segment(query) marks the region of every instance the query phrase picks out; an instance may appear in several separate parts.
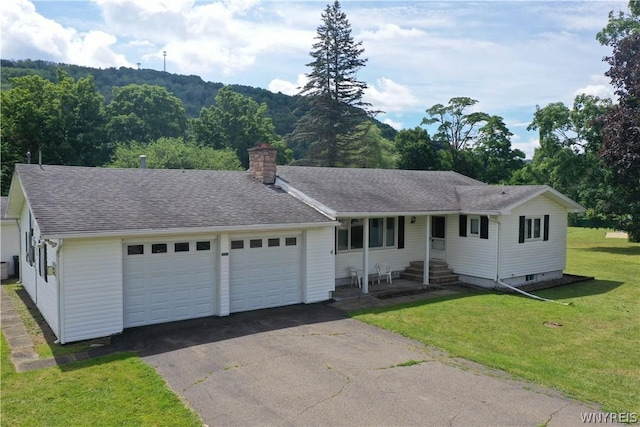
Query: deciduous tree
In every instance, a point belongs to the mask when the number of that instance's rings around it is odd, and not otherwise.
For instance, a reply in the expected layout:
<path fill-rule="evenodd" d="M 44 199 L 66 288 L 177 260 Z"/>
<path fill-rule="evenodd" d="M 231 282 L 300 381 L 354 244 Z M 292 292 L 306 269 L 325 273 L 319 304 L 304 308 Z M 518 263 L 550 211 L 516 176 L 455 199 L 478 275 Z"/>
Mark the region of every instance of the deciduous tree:
<path fill-rule="evenodd" d="M 501 116 L 494 116 L 489 117 L 485 125 L 480 129 L 476 143 L 472 150 L 477 160 L 479 167 L 475 175 L 476 178 L 484 182 L 493 184 L 509 182 L 514 172 L 524 166 L 525 153 L 520 150 L 512 148 L 510 138 L 514 135 L 508 130 Z"/>
<path fill-rule="evenodd" d="M 227 148 L 234 150 L 244 167 L 248 167 L 248 149 L 259 143 L 268 143 L 278 149 L 278 156 L 277 160 L 279 164 L 288 164 L 291 160 L 291 150 L 287 149 L 282 138 L 276 134 L 272 121 L 268 116 L 268 109 L 265 103 L 259 104 L 249 97 L 235 92 L 229 87 L 221 88 L 215 98 L 216 104 L 202 109 L 199 117 L 193 120 L 193 135 L 197 143 L 203 146 L 210 146 L 218 149 Z"/>
<path fill-rule="evenodd" d="M 421 170 L 440 170 L 441 166 L 441 157 L 438 149 L 432 142 L 430 137 L 428 131 L 420 127 L 416 127 L 413 129 L 405 129 L 401 130 L 396 134 L 395 143 L 395 148 L 398 155 L 398 169 Z"/>
<path fill-rule="evenodd" d="M 241 170 L 242 166 L 234 151 L 230 149 L 218 150 L 212 147 L 203 147 L 184 142 L 182 138 L 169 138 L 161 137 L 157 141 L 149 143 L 133 142 L 129 144 L 118 144 L 109 167 L 128 168 L 135 168 L 139 166 L 139 155 L 147 155 L 147 167 L 158 169 L 199 169 L 222 170 Z"/>
<path fill-rule="evenodd" d="M 107 130 L 111 142 L 128 143 L 132 141 L 145 142 L 152 142 L 161 137 L 183 137 L 187 129 L 187 120 L 181 100 L 169 92 L 164 87 L 145 84 L 141 85 L 132 84 L 122 87 L 114 87 L 113 92 L 113 99 L 106 108 L 108 117 Z"/>
<path fill-rule="evenodd" d="M 437 104 L 426 110 L 427 116 L 422 120 L 422 124 L 427 125 L 438 124 L 436 133 L 432 137 L 436 144 L 440 145 L 445 148 L 447 154 L 445 157 L 445 166 L 455 171 L 462 172 L 463 162 L 461 152 L 469 146 L 473 145 L 477 136 L 477 131 L 481 124 L 489 119 L 489 114 L 482 112 L 468 112 L 469 108 L 473 107 L 479 101 L 466 97 L 457 97 L 450 99 L 448 105 Z"/>
<path fill-rule="evenodd" d="M 110 148 L 104 139 L 104 127 L 105 119 L 102 96 L 97 92 L 91 75 L 76 81 L 66 73 L 59 71 L 55 83 L 35 75 L 13 78 L 11 90 L 2 91 L 1 98 L 2 180 L 3 195 L 8 189 L 15 162 L 25 162 L 27 151 L 31 151 L 34 161 L 40 150 L 44 163 L 89 166 L 99 166 L 109 160 Z"/>

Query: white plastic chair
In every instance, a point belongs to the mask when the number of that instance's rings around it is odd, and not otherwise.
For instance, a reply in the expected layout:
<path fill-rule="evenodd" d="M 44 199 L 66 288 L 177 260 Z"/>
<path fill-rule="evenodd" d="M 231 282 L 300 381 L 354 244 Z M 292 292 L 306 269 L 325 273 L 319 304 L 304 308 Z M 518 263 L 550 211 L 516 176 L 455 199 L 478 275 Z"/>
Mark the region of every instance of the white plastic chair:
<path fill-rule="evenodd" d="M 350 278 L 350 285 L 353 286 L 355 282 L 360 289 L 362 286 L 362 276 L 357 269 L 349 265 L 348 270 L 349 268 Z"/>
<path fill-rule="evenodd" d="M 392 284 L 392 272 L 391 267 L 387 264 L 385 264 L 384 268 L 384 270 L 378 262 L 375 266 L 377 273 L 378 279 L 378 283 L 380 283 L 380 279 L 383 275 L 384 276 L 387 283 Z"/>

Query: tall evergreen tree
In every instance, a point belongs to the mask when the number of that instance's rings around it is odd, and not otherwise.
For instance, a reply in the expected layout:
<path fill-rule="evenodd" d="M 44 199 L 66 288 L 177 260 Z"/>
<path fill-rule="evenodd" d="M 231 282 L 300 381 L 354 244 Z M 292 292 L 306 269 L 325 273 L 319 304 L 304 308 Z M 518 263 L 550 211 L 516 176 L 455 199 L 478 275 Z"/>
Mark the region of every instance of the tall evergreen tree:
<path fill-rule="evenodd" d="M 370 109 L 371 105 L 362 100 L 367 84 L 357 79 L 358 70 L 365 66 L 367 59 L 362 57 L 364 50 L 361 42 L 355 42 L 351 34 L 351 27 L 345 13 L 341 9 L 340 4 L 337 0 L 331 5 L 327 5 L 322 15 L 322 23 L 317 29 L 316 41 L 310 54 L 313 59 L 307 66 L 313 68 L 307 75 L 309 80 L 299 93 L 304 97 L 310 108 L 307 114 L 299 120 L 289 138 L 292 143 L 309 147 L 307 163 L 325 166 L 343 166 L 349 163 L 349 154 L 358 138 L 362 136 L 363 127 L 359 125 L 369 119 L 376 113 Z"/>

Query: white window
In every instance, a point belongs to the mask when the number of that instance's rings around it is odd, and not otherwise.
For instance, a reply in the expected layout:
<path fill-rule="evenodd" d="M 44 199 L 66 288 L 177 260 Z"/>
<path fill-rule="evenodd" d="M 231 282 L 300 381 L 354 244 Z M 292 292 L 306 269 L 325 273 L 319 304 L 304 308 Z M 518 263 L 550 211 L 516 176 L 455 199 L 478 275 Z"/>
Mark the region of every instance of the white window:
<path fill-rule="evenodd" d="M 541 239 L 541 227 L 542 221 L 541 217 L 527 217 L 525 220 L 525 240 L 537 240 Z"/>
<path fill-rule="evenodd" d="M 363 248 L 364 226 L 364 220 L 360 218 L 341 219 L 337 231 L 336 241 L 338 251 L 359 250 Z M 369 218 L 369 248 L 386 248 L 395 247 L 396 243 L 396 227 L 398 222 L 395 217 L 389 217 L 385 218 Z"/>
<path fill-rule="evenodd" d="M 478 237 L 480 233 L 480 218 L 478 217 L 469 217 L 469 235 Z"/>

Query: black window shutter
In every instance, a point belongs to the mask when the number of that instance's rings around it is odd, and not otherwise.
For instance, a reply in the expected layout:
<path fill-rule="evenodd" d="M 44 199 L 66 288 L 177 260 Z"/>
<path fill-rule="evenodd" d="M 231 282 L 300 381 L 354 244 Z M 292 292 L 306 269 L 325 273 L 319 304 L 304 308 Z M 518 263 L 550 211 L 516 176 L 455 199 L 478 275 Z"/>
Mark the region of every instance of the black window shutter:
<path fill-rule="evenodd" d="M 518 242 L 520 243 L 524 243 L 525 239 L 525 216 L 520 216 L 519 219 L 519 238 Z"/>
<path fill-rule="evenodd" d="M 48 263 L 47 262 L 47 246 L 48 245 L 44 244 L 43 249 L 43 254 L 44 258 L 43 262 L 44 274 L 43 274 L 45 282 L 48 282 L 48 278 L 47 267 Z"/>
<path fill-rule="evenodd" d="M 480 217 L 480 238 L 483 239 L 488 239 L 489 237 L 489 223 L 488 216 L 484 216 Z"/>
<path fill-rule="evenodd" d="M 400 216 L 399 218 L 398 216 L 398 249 L 404 249 L 405 245 L 405 218 L 404 216 Z"/>
<path fill-rule="evenodd" d="M 549 220 L 550 216 L 548 215 L 544 215 L 543 235 L 543 239 L 544 241 L 548 241 L 549 239 Z"/>
<path fill-rule="evenodd" d="M 459 218 L 459 236 L 462 237 L 466 237 L 467 235 L 467 215 L 460 215 Z"/>

